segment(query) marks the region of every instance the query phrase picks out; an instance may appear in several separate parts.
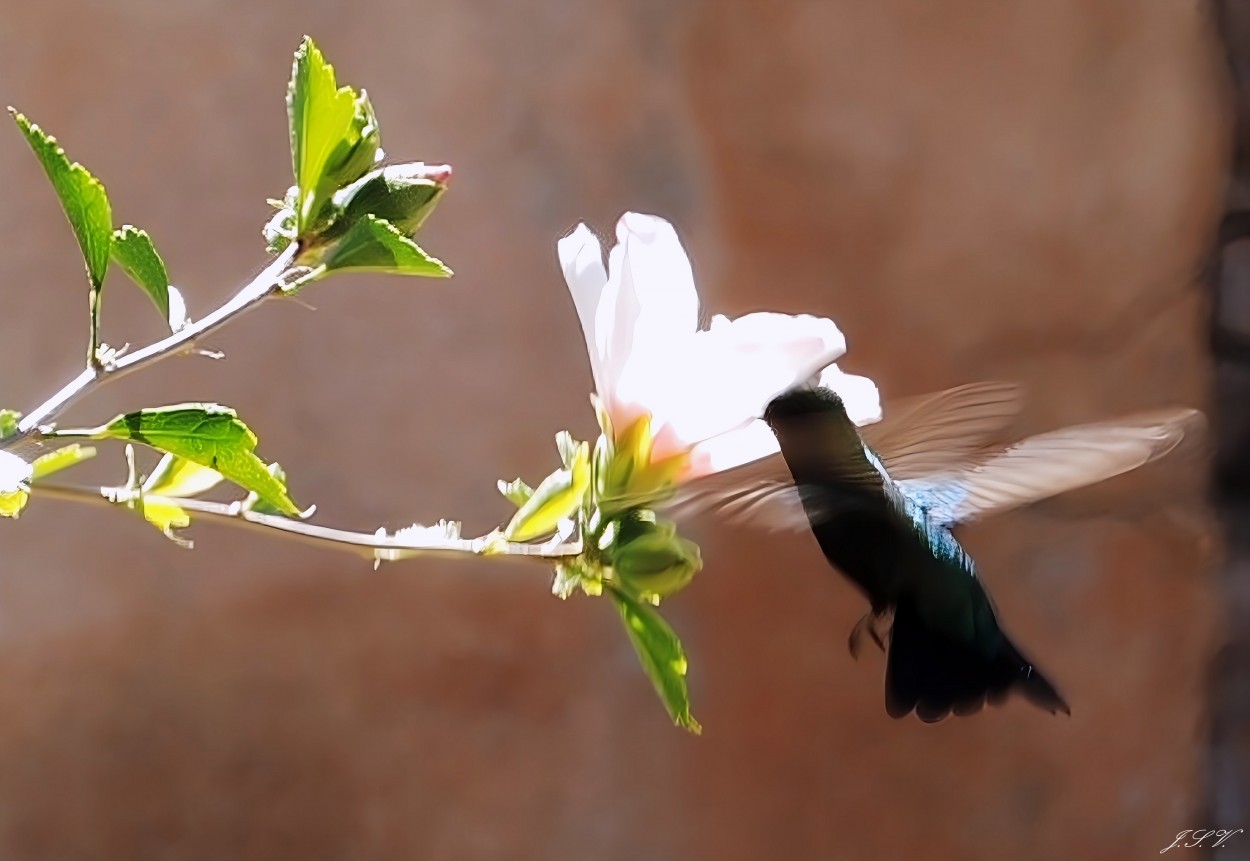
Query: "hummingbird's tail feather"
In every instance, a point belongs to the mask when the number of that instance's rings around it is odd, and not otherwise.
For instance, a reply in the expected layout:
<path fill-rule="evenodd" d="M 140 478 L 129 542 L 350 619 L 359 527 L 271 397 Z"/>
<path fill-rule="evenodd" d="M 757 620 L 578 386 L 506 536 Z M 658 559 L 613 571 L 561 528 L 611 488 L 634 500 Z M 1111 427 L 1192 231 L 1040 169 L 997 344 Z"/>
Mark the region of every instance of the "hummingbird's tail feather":
<path fill-rule="evenodd" d="M 950 714 L 965 715 L 979 711 L 985 703 L 998 704 L 1005 700 L 1011 691 L 1017 690 L 1036 705 L 1052 713 L 1071 714 L 1068 705 L 1050 682 L 1002 633 L 991 655 L 973 643 L 955 642 L 929 627 L 909 602 L 902 602 L 896 607 L 888 654 L 886 677 L 886 711 L 891 717 L 902 718 L 913 711 L 925 722 L 937 722 Z"/>

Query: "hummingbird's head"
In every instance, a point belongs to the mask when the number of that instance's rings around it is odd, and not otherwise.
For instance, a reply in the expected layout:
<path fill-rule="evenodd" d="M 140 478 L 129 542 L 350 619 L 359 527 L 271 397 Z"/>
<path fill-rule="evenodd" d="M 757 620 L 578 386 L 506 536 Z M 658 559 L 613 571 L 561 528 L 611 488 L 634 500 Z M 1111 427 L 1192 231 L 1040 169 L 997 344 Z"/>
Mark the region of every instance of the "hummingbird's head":
<path fill-rule="evenodd" d="M 763 418 L 775 435 L 786 463 L 793 475 L 811 476 L 827 474 L 830 464 L 850 453 L 862 452 L 862 446 L 855 426 L 848 416 L 842 399 L 835 391 L 824 387 L 798 387 L 785 392 L 772 400 L 765 409 Z"/>
<path fill-rule="evenodd" d="M 845 407 L 839 395 L 830 389 L 823 387 L 799 387 L 788 390 L 775 398 L 764 409 L 763 420 L 776 432 L 779 424 L 794 419 L 820 416 L 845 415 Z"/>

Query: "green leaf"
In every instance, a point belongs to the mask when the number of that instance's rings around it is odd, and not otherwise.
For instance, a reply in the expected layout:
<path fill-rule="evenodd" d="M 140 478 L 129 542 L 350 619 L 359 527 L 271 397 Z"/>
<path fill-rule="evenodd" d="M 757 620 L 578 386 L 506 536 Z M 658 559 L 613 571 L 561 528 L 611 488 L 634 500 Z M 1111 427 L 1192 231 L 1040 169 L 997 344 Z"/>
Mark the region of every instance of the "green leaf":
<path fill-rule="evenodd" d="M 0 490 L 0 517 L 17 518 L 25 506 L 29 498 L 29 492 L 21 488 L 10 491 Z"/>
<path fill-rule="evenodd" d="M 580 445 L 572 436 L 570 432 L 563 430 L 557 433 L 555 439 L 557 450 L 563 464 L 566 469 L 571 469 L 576 459 L 580 449 Z"/>
<path fill-rule="evenodd" d="M 16 433 L 18 429 L 18 425 L 22 414 L 20 412 L 8 409 L 0 409 L 0 439 L 10 436 Z"/>
<path fill-rule="evenodd" d="M 497 486 L 500 493 L 507 499 L 520 509 L 533 495 L 533 491 L 522 479 L 518 478 L 510 482 L 498 481 Z"/>
<path fill-rule="evenodd" d="M 115 439 L 132 440 L 214 470 L 241 487 L 257 494 L 260 500 L 267 502 L 286 514 L 297 515 L 300 509 L 289 499 L 284 483 L 267 471 L 266 465 L 254 452 L 258 437 L 228 408 L 213 404 L 185 404 L 139 411 L 119 416 L 107 424 L 94 429 L 56 431 L 57 436 L 85 436 L 96 439 Z"/>
<path fill-rule="evenodd" d="M 374 165 L 378 155 L 380 138 L 376 117 L 365 92 L 358 94 L 350 87 L 338 87 L 334 71 L 310 37 L 306 37 L 295 55 L 287 98 L 293 166 L 298 194 L 295 210 L 298 233 L 303 234 L 316 222 L 330 196 L 338 189 L 358 179 Z"/>
<path fill-rule="evenodd" d="M 256 492 L 251 492 L 244 501 L 242 506 L 244 510 L 262 514 L 282 515 L 286 513 L 260 499 Z M 285 485 L 285 473 L 279 463 L 275 462 L 269 464 L 267 468 L 269 473 Z"/>
<path fill-rule="evenodd" d="M 80 164 L 69 160 L 63 148 L 37 125 L 33 124 L 22 114 L 10 108 L 10 112 L 38 158 L 52 183 L 79 243 L 93 290 L 98 292 L 104 280 L 110 256 L 112 228 L 111 209 L 104 186 Z"/>
<path fill-rule="evenodd" d="M 431 277 L 448 277 L 453 272 L 440 261 L 432 257 L 390 223 L 371 215 L 367 215 L 357 221 L 327 254 L 324 264 L 327 270 L 359 269 Z"/>
<path fill-rule="evenodd" d="M 504 537 L 510 541 L 526 541 L 554 532 L 560 521 L 571 516 L 581 505 L 589 484 L 590 474 L 588 445 L 582 442 L 571 468 L 557 470 L 544 479 L 519 509 L 504 530 Z"/>
<path fill-rule="evenodd" d="M 606 592 L 617 607 L 629 638 L 645 671 L 675 724 L 698 735 L 702 728 L 691 713 L 686 680 L 687 662 L 682 644 L 674 632 L 654 608 L 613 587 Z"/>
<path fill-rule="evenodd" d="M 165 264 L 156 251 L 148 233 L 131 225 L 125 225 L 113 232 L 112 257 L 135 283 L 148 294 L 165 320 L 173 327 L 170 316 L 169 279 Z"/>
<path fill-rule="evenodd" d="M 32 472 L 31 481 L 35 482 L 50 475 L 90 459 L 96 455 L 96 448 L 74 443 L 43 455 L 31 462 Z"/>

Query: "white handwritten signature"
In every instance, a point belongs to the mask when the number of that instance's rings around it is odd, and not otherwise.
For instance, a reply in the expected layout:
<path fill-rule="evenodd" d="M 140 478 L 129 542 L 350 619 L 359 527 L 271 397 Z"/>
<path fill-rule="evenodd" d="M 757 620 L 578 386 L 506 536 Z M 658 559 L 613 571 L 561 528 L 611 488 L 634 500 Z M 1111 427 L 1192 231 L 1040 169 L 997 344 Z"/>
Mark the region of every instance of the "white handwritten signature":
<path fill-rule="evenodd" d="M 1161 850 L 1159 854 L 1162 854 L 1173 848 L 1192 848 L 1206 845 L 1212 848 L 1219 847 L 1226 841 L 1235 834 L 1242 833 L 1243 829 L 1238 828 L 1234 830 L 1224 829 L 1192 829 L 1181 831 L 1170 845 Z M 1214 838 L 1214 842 L 1207 844 L 1203 843 L 1209 838 Z"/>

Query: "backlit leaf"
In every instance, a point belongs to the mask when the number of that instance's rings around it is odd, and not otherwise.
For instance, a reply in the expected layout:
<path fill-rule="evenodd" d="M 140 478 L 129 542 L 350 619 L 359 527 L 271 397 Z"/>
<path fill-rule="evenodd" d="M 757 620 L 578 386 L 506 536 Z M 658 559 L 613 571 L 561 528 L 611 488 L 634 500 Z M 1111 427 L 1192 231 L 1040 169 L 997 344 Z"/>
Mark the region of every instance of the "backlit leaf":
<path fill-rule="evenodd" d="M 630 640 L 645 671 L 675 724 L 679 725 L 696 734 L 701 733 L 701 727 L 691 713 L 686 680 L 687 662 L 682 644 L 674 632 L 653 607 L 630 596 L 616 588 L 608 588 L 607 593 L 617 608 Z"/>
<path fill-rule="evenodd" d="M 96 448 L 74 443 L 43 455 L 31 462 L 32 472 L 31 480 L 34 482 L 94 457 L 96 453 Z"/>
<path fill-rule="evenodd" d="M 429 255 L 413 241 L 388 222 L 373 215 L 365 215 L 354 223 L 345 235 L 327 253 L 324 263 L 328 271 L 349 269 L 366 270 L 431 277 L 449 277 L 452 271 L 440 261 Z"/>
<path fill-rule="evenodd" d="M 28 143 L 39 159 L 52 183 L 81 248 L 92 288 L 98 291 L 103 283 L 110 257 L 112 229 L 111 209 L 104 186 L 80 164 L 69 160 L 63 148 L 37 125 L 32 123 L 22 114 L 10 108 L 12 114 Z"/>
<path fill-rule="evenodd" d="M 58 436 L 85 436 L 97 439 L 133 440 L 214 470 L 242 488 L 257 493 L 259 499 L 272 505 L 285 514 L 298 514 L 299 509 L 290 499 L 283 483 L 268 471 L 265 463 L 254 452 L 258 439 L 231 409 L 213 404 L 183 404 L 123 414 L 102 427 L 85 430 L 57 431 Z"/>
<path fill-rule="evenodd" d="M 170 302 L 168 274 L 164 263 L 156 251 L 148 233 L 131 225 L 125 225 L 113 232 L 112 257 L 135 283 L 148 294 L 165 320 L 170 323 Z"/>
<path fill-rule="evenodd" d="M 366 94 L 336 84 L 335 72 L 311 38 L 306 37 L 295 55 L 287 98 L 294 174 L 298 191 L 295 210 L 297 232 L 301 234 L 314 224 L 332 193 L 362 176 L 375 164 L 380 139 L 376 118 Z"/>

